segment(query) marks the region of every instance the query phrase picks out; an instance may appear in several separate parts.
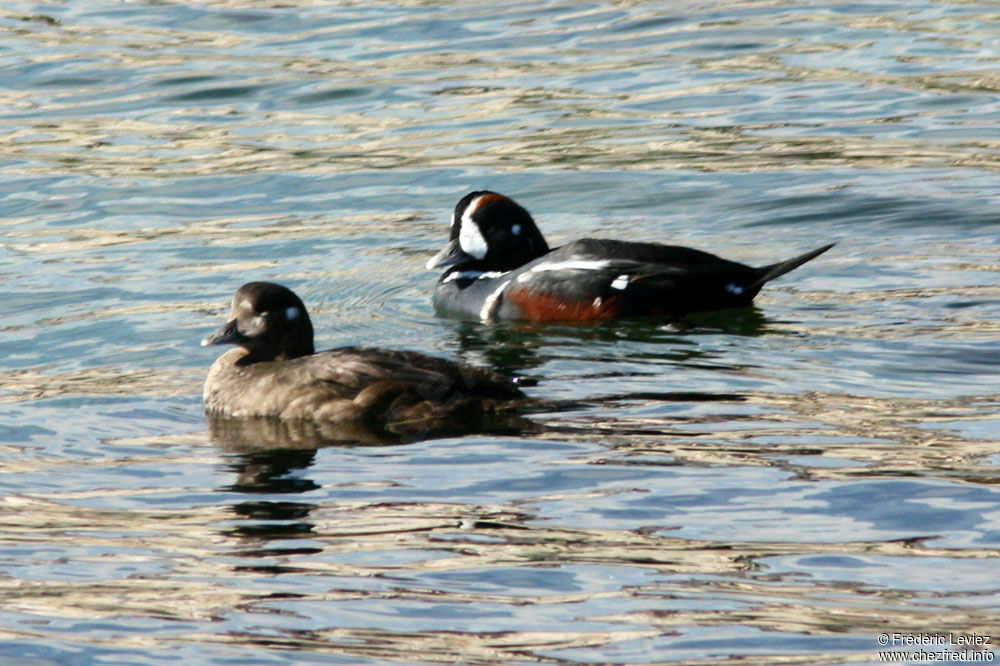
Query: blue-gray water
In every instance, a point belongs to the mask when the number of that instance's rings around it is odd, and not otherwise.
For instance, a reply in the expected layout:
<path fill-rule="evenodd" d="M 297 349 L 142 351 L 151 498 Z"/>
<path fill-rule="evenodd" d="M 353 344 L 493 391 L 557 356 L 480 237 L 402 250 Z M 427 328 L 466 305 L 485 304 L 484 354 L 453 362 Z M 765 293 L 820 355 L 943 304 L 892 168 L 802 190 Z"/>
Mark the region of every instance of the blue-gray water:
<path fill-rule="evenodd" d="M 1000 74 L 1000 13 L 992 2 L 919 0 L 889 3 L 419 2 L 321 3 L 293 0 L 11 2 L 0 4 L 0 405 L 0 664 L 453 663 L 866 663 L 879 661 L 879 634 L 1000 637 L 1000 469 Z M 197 345 L 218 324 L 237 285 L 269 278 L 295 288 L 314 312 L 320 347 L 359 343 L 415 349 L 536 378 L 535 397 L 596 399 L 586 410 L 534 415 L 535 432 L 433 440 L 398 446 L 249 452 L 210 436 L 200 406 L 200 382 L 218 350 Z M 837 248 L 765 289 L 755 310 L 698 318 L 681 327 L 646 321 L 571 327 L 492 327 L 435 318 L 429 303 L 436 276 L 421 267 L 445 240 L 449 213 L 462 193 L 485 187 L 505 192 L 530 209 L 553 244 L 589 234 L 691 245 L 760 265 L 837 240 Z"/>

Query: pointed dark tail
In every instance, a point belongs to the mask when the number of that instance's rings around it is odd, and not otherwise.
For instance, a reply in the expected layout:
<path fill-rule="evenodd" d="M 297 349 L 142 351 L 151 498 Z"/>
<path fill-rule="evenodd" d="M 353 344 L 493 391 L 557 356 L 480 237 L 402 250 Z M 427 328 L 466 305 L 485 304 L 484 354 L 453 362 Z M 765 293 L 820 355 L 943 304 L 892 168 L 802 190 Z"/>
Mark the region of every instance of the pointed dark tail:
<path fill-rule="evenodd" d="M 832 243 L 817 249 L 775 264 L 759 268 L 761 275 L 758 279 L 749 286 L 750 288 L 759 287 L 771 280 L 787 273 L 827 251 L 836 244 Z"/>

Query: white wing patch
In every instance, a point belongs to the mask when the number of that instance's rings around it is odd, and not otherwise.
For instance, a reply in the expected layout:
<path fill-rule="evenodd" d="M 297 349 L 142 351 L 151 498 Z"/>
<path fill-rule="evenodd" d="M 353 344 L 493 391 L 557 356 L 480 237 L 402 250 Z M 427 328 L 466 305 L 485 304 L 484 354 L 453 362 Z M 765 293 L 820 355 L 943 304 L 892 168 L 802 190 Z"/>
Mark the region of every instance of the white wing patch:
<path fill-rule="evenodd" d="M 447 282 L 455 280 L 468 280 L 491 279 L 498 278 L 506 275 L 506 272 L 492 271 L 457 271 L 447 275 L 441 282 Z"/>
<path fill-rule="evenodd" d="M 621 274 L 610 284 L 610 288 L 618 290 L 624 290 L 628 286 L 630 277 L 626 274 Z"/>
<path fill-rule="evenodd" d="M 559 262 L 547 262 L 539 264 L 531 268 L 531 272 L 541 272 L 565 270 L 601 270 L 607 268 L 611 263 L 606 260 L 582 260 L 578 259 Z"/>

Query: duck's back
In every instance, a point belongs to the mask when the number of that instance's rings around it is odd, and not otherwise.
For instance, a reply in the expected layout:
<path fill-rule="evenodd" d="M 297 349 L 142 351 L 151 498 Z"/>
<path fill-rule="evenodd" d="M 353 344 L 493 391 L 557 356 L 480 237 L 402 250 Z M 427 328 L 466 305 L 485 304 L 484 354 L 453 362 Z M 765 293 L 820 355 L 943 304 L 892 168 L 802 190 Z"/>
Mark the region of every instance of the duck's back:
<path fill-rule="evenodd" d="M 522 268 L 510 283 L 496 307 L 496 318 L 526 319 L 540 321 L 550 320 L 599 319 L 652 315 L 679 316 L 689 312 L 746 305 L 750 303 L 761 286 L 752 284 L 759 274 L 758 269 L 705 252 L 686 247 L 601 239 L 581 239 L 558 248 Z"/>
<path fill-rule="evenodd" d="M 385 424 L 408 419 L 457 417 L 465 413 L 473 415 L 493 410 L 504 403 L 525 398 L 511 379 L 486 371 L 413 352 L 357 347 L 344 347 L 288 360 L 239 364 L 246 353 L 241 349 L 234 349 L 221 356 L 209 371 L 204 390 L 205 409 L 210 412 L 232 417 L 270 417 L 341 421 L 366 421 Z"/>
<path fill-rule="evenodd" d="M 655 266 L 661 269 L 671 268 L 692 271 L 720 270 L 753 272 L 753 268 L 741 263 L 725 259 L 711 253 L 688 247 L 646 242 L 625 241 L 610 239 L 585 238 L 570 242 L 553 250 L 536 262 L 568 260 L 574 258 L 600 260 L 622 260 Z"/>

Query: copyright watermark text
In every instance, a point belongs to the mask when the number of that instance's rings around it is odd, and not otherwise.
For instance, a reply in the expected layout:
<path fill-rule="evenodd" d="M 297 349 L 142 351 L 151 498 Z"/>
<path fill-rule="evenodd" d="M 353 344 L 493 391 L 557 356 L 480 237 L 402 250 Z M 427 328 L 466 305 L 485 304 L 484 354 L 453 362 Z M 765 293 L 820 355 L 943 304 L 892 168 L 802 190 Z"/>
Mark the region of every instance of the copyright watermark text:
<path fill-rule="evenodd" d="M 879 661 L 884 662 L 930 663 L 941 662 L 993 662 L 996 657 L 990 635 L 971 633 L 966 634 L 948 633 L 918 633 L 887 632 L 878 635 L 877 640 L 879 646 L 893 649 L 879 651 Z"/>

